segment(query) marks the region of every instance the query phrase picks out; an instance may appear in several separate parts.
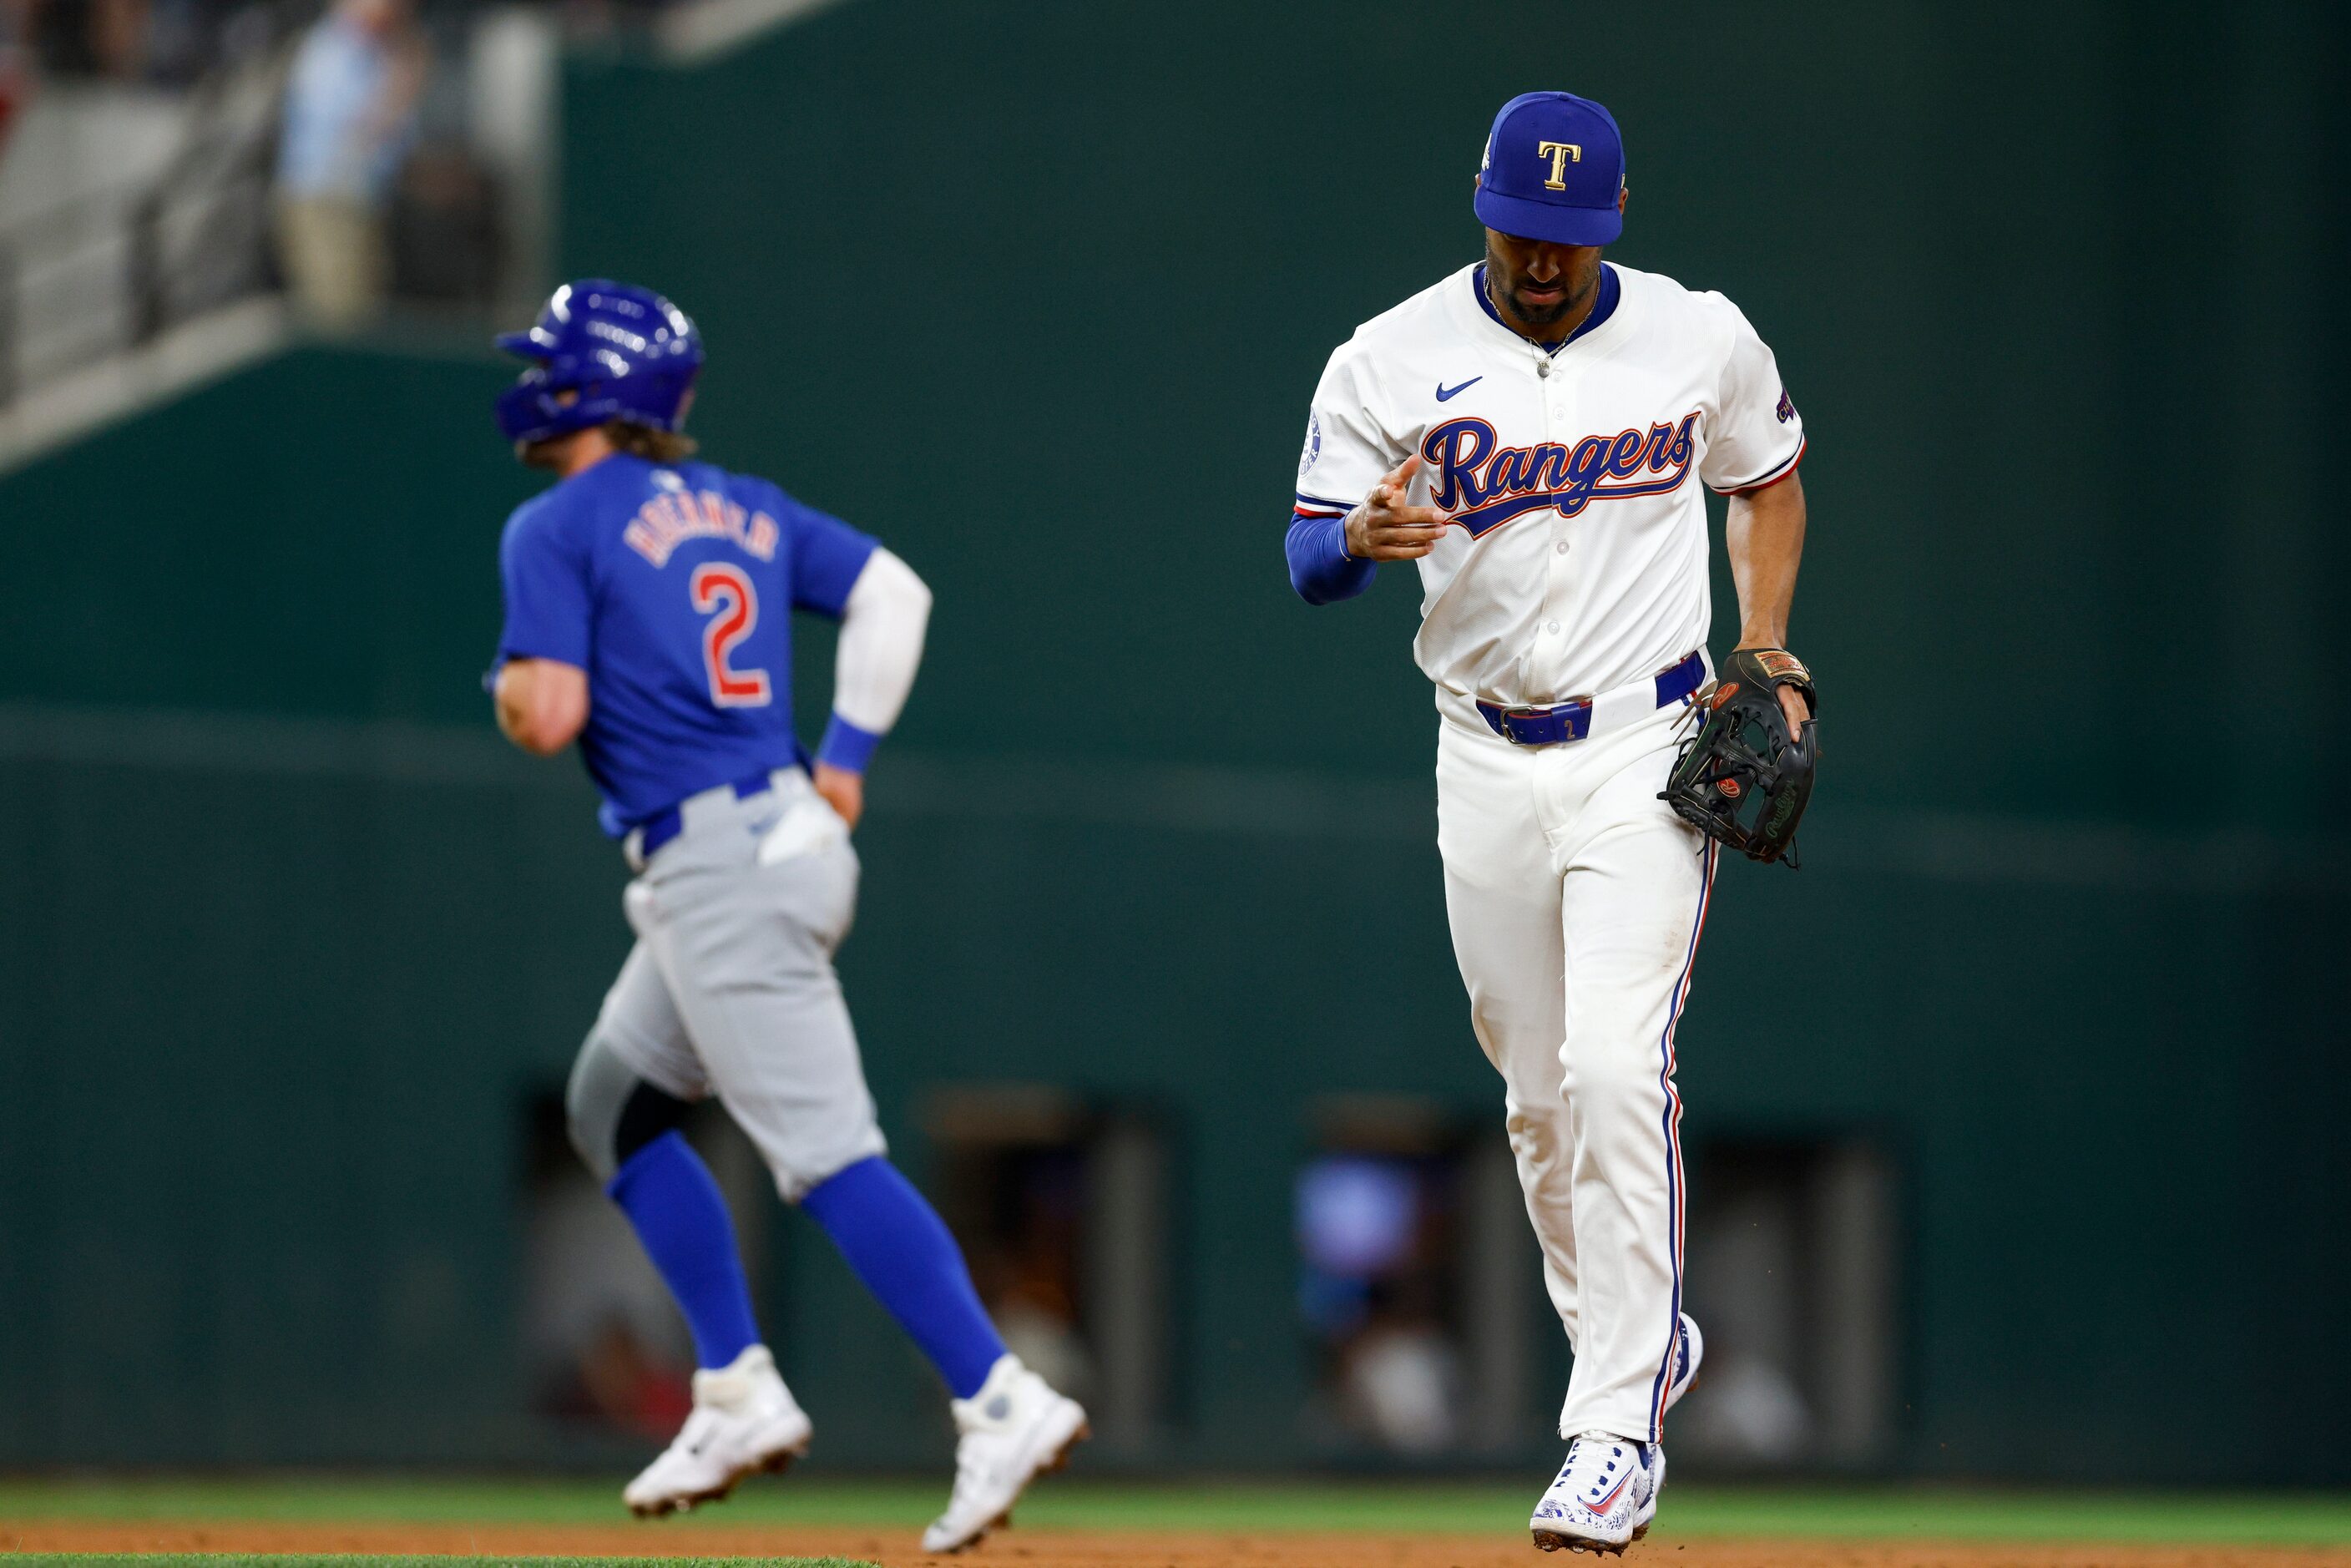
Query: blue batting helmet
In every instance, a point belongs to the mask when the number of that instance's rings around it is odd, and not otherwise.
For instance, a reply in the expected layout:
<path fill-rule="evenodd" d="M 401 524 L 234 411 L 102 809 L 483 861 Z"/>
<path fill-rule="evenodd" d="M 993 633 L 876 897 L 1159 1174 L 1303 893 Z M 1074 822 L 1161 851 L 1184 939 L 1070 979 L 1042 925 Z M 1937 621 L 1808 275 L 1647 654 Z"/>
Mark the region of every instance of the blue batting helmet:
<path fill-rule="evenodd" d="M 517 444 L 532 443 L 619 419 L 673 433 L 682 426 L 685 402 L 705 357 L 699 334 L 690 319 L 665 298 L 649 289 L 594 277 L 559 287 L 528 331 L 498 335 L 495 345 L 506 352 L 536 361 L 499 399 L 496 409 L 501 433 Z"/>

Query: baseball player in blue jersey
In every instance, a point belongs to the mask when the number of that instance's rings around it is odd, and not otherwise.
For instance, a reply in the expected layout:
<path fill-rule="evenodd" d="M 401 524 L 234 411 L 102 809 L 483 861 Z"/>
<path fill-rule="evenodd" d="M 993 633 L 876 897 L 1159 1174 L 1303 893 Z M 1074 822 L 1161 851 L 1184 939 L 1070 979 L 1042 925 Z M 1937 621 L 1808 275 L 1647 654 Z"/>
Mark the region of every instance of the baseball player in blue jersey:
<path fill-rule="evenodd" d="M 603 798 L 601 819 L 636 873 L 623 902 L 637 939 L 581 1048 L 567 1092 L 572 1142 L 626 1215 L 691 1328 L 698 1361 L 692 1412 L 675 1441 L 623 1490 L 632 1511 L 653 1516 L 722 1498 L 750 1473 L 782 1469 L 809 1448 L 812 1428 L 760 1341 L 728 1213 L 711 1175 L 676 1129 L 689 1104 L 713 1093 L 757 1144 L 784 1198 L 808 1212 L 942 1375 L 960 1437 L 950 1503 L 922 1538 L 925 1551 L 956 1552 L 1002 1522 L 1023 1489 L 1086 1436 L 1085 1413 L 1009 1355 L 978 1301 L 958 1246 L 931 1207 L 889 1162 L 831 956 L 851 924 L 860 866 L 852 844 L 868 759 L 902 709 L 920 659 L 931 594 L 909 567 L 873 539 L 763 481 L 690 460 L 695 444 L 681 434 L 704 350 L 692 321 L 657 294 L 594 278 L 559 288 L 529 331 L 500 337 L 498 347 L 532 363 L 497 404 L 498 423 L 524 462 L 555 472 L 558 483 L 513 512 L 500 547 L 506 616 L 494 683 L 498 724 L 519 747 L 547 757 L 574 742 Z M 799 746 L 791 719 L 789 616 L 797 609 L 840 621 L 834 711 L 813 758 Z"/>

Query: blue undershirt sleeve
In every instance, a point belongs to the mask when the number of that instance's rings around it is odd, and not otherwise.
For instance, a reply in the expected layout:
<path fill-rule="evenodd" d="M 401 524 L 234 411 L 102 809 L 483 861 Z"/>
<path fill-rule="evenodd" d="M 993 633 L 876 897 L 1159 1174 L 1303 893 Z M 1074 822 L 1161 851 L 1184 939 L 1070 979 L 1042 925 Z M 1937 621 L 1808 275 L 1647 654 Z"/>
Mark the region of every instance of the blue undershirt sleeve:
<path fill-rule="evenodd" d="M 1368 589 L 1377 570 L 1377 562 L 1350 557 L 1344 548 L 1344 517 L 1294 513 L 1285 543 L 1291 583 L 1300 596 L 1311 604 L 1321 605 L 1357 596 Z"/>

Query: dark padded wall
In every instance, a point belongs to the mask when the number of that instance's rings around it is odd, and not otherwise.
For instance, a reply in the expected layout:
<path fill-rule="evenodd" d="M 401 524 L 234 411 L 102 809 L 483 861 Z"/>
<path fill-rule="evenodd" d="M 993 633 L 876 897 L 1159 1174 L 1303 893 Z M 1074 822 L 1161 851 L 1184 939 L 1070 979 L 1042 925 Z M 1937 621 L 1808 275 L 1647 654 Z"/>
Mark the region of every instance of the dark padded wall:
<path fill-rule="evenodd" d="M 940 1084 L 1050 1081 L 1157 1109 L 1179 1153 L 1177 1409 L 1161 1457 L 1240 1466 L 1302 1456 L 1288 1202 L 1314 1094 L 1405 1091 L 1484 1115 L 1499 1099 L 1467 1031 L 1440 913 L 1409 580 L 1319 612 L 1289 595 L 1279 545 L 1306 395 L 1352 325 L 1475 255 L 1466 195 L 1488 115 L 1510 92 L 1559 81 L 1610 101 L 1632 145 L 1627 262 L 1730 293 L 1774 345 L 1814 438 L 1804 473 L 1815 519 L 1792 639 L 1825 683 L 1831 765 L 1800 874 L 1729 868 L 1681 1043 L 1688 1134 L 1870 1131 L 1907 1171 L 1902 1466 L 1925 1472 L 2161 1479 L 2193 1475 L 2189 1431 L 2261 1444 L 2280 1479 L 2344 1480 L 2351 1368 L 2329 1327 L 2348 1271 L 2327 1221 L 2345 1197 L 2344 842 L 2303 819 L 2350 758 L 2314 706 L 2346 620 L 2327 435 L 2343 428 L 2346 21 L 2319 6 L 1706 6 L 1656 17 L 1562 4 L 1023 6 L 862 0 L 695 72 L 585 59 L 568 73 L 565 267 L 654 280 L 697 313 L 716 348 L 695 423 L 711 451 L 884 534 L 940 591 L 926 677 L 875 778 L 865 908 L 844 965 L 887 1122 L 919 1176 L 924 1095 Z M 0 967 L 0 1459 L 546 1457 L 510 1384 L 517 1097 L 557 1079 L 622 945 L 616 866 L 570 771 L 503 755 L 474 684 L 496 631 L 495 521 L 530 486 L 486 434 L 491 364 L 319 350 L 250 372 L 0 482 L 0 792 L 11 817 Z M 786 1218 L 778 1339 L 838 1458 L 901 1462 L 946 1451 L 923 1374 L 795 1219 Z M 82 1392 L 102 1386 L 144 1417 L 96 1424 Z"/>

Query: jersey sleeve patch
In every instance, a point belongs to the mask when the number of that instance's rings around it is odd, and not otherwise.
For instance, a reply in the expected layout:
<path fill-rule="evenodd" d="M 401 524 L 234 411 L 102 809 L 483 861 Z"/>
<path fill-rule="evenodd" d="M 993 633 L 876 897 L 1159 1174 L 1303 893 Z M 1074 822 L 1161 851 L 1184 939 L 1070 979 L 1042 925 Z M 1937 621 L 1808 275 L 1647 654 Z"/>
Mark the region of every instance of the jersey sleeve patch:
<path fill-rule="evenodd" d="M 1370 388 L 1368 367 L 1362 362 L 1360 345 L 1351 342 L 1333 354 L 1314 393 L 1299 471 L 1296 510 L 1302 515 L 1342 515 L 1352 508 L 1405 454 L 1385 428 Z"/>
<path fill-rule="evenodd" d="M 1735 494 L 1761 489 L 1786 476 L 1801 459 L 1806 441 L 1802 419 L 1783 382 L 1773 354 L 1736 306 L 1720 299 L 1730 319 L 1730 340 L 1708 422 L 1708 443 L 1700 476 L 1718 493 Z"/>

